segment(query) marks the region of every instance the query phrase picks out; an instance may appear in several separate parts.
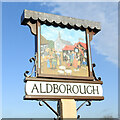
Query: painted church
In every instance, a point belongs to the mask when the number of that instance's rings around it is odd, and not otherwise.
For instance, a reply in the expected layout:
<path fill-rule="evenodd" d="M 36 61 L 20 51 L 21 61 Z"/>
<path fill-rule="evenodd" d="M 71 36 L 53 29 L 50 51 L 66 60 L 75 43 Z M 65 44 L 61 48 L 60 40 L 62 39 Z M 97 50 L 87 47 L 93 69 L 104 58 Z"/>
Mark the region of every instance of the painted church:
<path fill-rule="evenodd" d="M 54 43 L 54 47 L 56 51 L 61 52 L 63 48 L 67 45 L 72 45 L 72 43 L 68 41 L 61 39 L 61 36 L 59 31 L 58 36 L 55 42 Z"/>

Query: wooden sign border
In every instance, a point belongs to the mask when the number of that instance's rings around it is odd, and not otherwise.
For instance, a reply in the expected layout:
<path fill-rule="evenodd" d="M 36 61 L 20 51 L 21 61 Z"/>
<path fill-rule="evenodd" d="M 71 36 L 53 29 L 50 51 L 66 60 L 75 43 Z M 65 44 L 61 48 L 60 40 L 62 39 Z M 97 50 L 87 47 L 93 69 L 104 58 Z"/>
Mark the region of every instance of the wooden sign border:
<path fill-rule="evenodd" d="M 40 56 L 41 52 L 41 46 L 40 48 L 41 42 L 41 23 L 38 21 L 37 20 L 36 27 L 36 33 L 37 47 L 36 45 L 37 51 L 37 66 L 36 64 L 37 68 L 36 66 L 37 75 L 36 73 L 37 77 L 50 78 L 60 78 L 72 80 L 70 79 L 84 80 L 88 80 L 89 82 L 89 80 L 93 81 L 94 79 L 92 71 L 92 63 L 91 50 L 90 41 L 92 40 L 93 32 L 94 31 L 90 32 L 87 28 L 85 31 L 86 37 L 87 51 L 87 56 L 88 62 L 87 60 L 88 64 L 88 70 L 89 74 L 87 78 L 87 75 L 86 77 L 82 76 L 73 76 L 59 75 L 42 74 L 41 73 L 41 54 Z"/>
<path fill-rule="evenodd" d="M 53 82 L 63 82 L 72 83 L 70 82 L 75 83 L 82 83 L 95 84 L 101 84 L 102 86 L 103 82 L 104 81 L 93 81 L 79 80 L 69 80 L 63 79 L 59 79 L 55 78 L 55 79 L 50 78 L 52 79 L 48 78 L 42 78 L 30 77 L 26 77 L 24 80 L 24 82 L 31 81 L 40 81 Z"/>
<path fill-rule="evenodd" d="M 37 95 L 39 96 L 35 95 L 25 95 L 24 98 L 24 100 L 42 100 L 53 101 L 57 101 L 61 99 L 73 99 L 73 98 L 77 101 L 85 101 L 90 100 L 99 101 L 104 100 L 104 96 L 98 96 L 100 97 L 92 96 L 79 96 L 81 97 L 75 96 L 60 96 L 46 95 Z"/>

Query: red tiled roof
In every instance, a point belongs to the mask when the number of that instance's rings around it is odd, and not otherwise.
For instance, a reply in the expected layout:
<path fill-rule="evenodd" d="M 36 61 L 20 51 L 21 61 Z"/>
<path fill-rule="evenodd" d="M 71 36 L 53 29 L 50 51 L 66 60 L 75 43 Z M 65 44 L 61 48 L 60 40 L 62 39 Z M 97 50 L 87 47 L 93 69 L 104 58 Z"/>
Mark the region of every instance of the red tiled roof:
<path fill-rule="evenodd" d="M 61 50 L 74 50 L 74 47 L 76 46 L 71 45 L 67 45 Z"/>

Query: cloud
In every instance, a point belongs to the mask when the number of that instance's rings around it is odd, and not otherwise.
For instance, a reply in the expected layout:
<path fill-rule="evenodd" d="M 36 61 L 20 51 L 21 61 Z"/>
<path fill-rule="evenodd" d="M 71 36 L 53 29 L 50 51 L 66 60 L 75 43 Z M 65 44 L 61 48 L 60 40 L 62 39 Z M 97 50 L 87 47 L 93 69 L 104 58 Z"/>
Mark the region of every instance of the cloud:
<path fill-rule="evenodd" d="M 117 3 L 82 3 L 77 3 L 73 2 L 75 3 L 55 3 L 54 6 L 56 6 L 58 7 L 54 7 L 52 13 L 59 14 L 64 16 L 68 16 L 77 18 L 84 19 L 101 22 L 102 29 L 101 30 L 98 34 L 94 36 L 92 43 L 92 47 L 96 50 L 98 54 L 104 55 L 106 59 L 107 60 L 117 65 L 118 65 L 118 8 Z M 54 4 L 52 2 L 51 5 L 53 5 Z"/>

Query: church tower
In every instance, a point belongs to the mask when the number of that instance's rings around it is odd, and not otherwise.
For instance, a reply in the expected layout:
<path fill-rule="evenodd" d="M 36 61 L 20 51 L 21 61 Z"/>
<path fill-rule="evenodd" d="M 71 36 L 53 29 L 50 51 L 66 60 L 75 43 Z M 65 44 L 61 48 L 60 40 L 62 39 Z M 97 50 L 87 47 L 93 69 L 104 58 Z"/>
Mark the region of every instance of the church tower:
<path fill-rule="evenodd" d="M 60 32 L 58 32 L 58 36 L 56 41 L 60 41 L 61 40 L 61 36 Z"/>
<path fill-rule="evenodd" d="M 60 50 L 61 46 L 61 37 L 60 32 L 58 32 L 58 36 L 55 42 L 54 41 L 54 46 L 55 50 L 60 51 L 61 49 Z"/>
<path fill-rule="evenodd" d="M 61 52 L 63 48 L 67 45 L 72 45 L 70 41 L 68 41 L 61 39 L 61 35 L 59 31 L 58 34 L 58 36 L 55 42 L 54 43 L 54 47 L 56 51 Z"/>
<path fill-rule="evenodd" d="M 58 34 L 58 38 L 61 39 L 61 36 L 59 31 Z"/>

